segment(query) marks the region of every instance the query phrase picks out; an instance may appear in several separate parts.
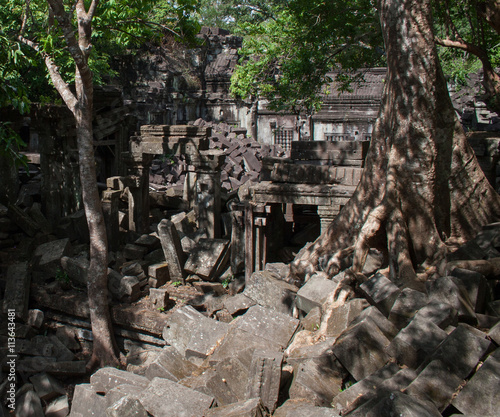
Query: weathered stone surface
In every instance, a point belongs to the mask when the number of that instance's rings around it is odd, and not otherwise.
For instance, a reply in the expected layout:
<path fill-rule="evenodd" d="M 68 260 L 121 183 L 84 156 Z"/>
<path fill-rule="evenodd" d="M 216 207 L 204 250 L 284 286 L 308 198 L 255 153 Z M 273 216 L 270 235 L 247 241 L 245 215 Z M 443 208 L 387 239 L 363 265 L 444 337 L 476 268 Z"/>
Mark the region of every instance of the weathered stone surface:
<path fill-rule="evenodd" d="M 145 389 L 143 386 L 127 384 L 122 384 L 113 388 L 107 392 L 105 396 L 107 407 L 111 407 L 114 404 L 122 399 L 122 398 L 127 397 L 131 399 L 136 399 L 140 400 L 142 393 Z"/>
<path fill-rule="evenodd" d="M 486 302 L 489 301 L 489 290 L 488 283 L 485 277 L 480 273 L 459 268 L 454 268 L 451 272 L 452 278 L 457 285 L 461 285 L 465 289 L 472 304 L 472 307 L 476 313 L 484 313 L 486 306 Z"/>
<path fill-rule="evenodd" d="M 351 300 L 332 311 L 326 322 L 326 337 L 336 337 L 338 336 L 349 327 L 350 323 L 369 305 L 364 299 L 358 298 Z"/>
<path fill-rule="evenodd" d="M 98 393 L 103 393 L 105 394 L 112 389 L 119 385 L 128 384 L 139 386 L 146 388 L 150 382 L 149 379 L 143 376 L 135 374 L 131 372 L 125 371 L 110 367 L 104 367 L 95 372 L 90 378 L 90 383 L 94 391 Z"/>
<path fill-rule="evenodd" d="M 371 306 L 361 311 L 359 315 L 350 323 L 350 326 L 353 326 L 360 322 L 365 320 L 369 320 L 373 322 L 390 341 L 395 337 L 399 330 L 382 314 L 378 308 L 374 306 Z"/>
<path fill-rule="evenodd" d="M 375 306 L 387 317 L 395 301 L 401 292 L 397 286 L 392 283 L 389 279 L 382 274 L 378 273 L 375 276 L 360 285 L 360 289 L 368 301 Z"/>
<path fill-rule="evenodd" d="M 311 309 L 307 315 L 302 319 L 301 318 L 301 323 L 302 327 L 306 330 L 313 331 L 317 330 L 321 324 L 322 314 L 321 308 L 317 307 Z"/>
<path fill-rule="evenodd" d="M 169 298 L 169 294 L 167 290 L 167 289 L 162 288 L 154 289 L 156 288 L 151 288 L 149 292 L 149 298 L 151 305 L 152 309 L 159 309 L 161 310 L 166 308 L 168 304 Z"/>
<path fill-rule="evenodd" d="M 158 263 L 148 266 L 148 275 L 150 278 L 149 282 L 150 286 L 154 288 L 158 288 L 165 284 L 166 282 L 170 280 L 170 277 L 168 263 L 162 262 L 163 263 Z"/>
<path fill-rule="evenodd" d="M 281 381 L 281 370 L 283 359 L 283 354 L 273 351 L 269 351 L 255 350 L 253 353 L 252 362 L 250 366 L 249 375 L 248 386 L 246 394 L 247 399 L 260 398 L 263 404 L 271 413 L 275 410 L 278 400 Z"/>
<path fill-rule="evenodd" d="M 425 320 L 432 322 L 442 329 L 444 329 L 451 325 L 457 325 L 457 310 L 448 303 L 441 302 L 437 300 L 431 300 L 423 307 L 418 311 L 414 317 L 414 319 L 421 319 Z"/>
<path fill-rule="evenodd" d="M 388 319 L 398 328 L 401 329 L 407 325 L 419 309 L 425 306 L 427 302 L 427 295 L 421 292 L 410 288 L 404 288 L 395 301 L 393 306 L 390 311 Z"/>
<path fill-rule="evenodd" d="M 462 382 L 472 371 L 480 360 L 486 353 L 491 343 L 484 338 L 484 334 L 466 325 L 459 325 L 444 341 L 430 358 L 430 361 L 405 391 L 409 394 L 420 399 L 432 401 L 439 410 L 444 410 L 450 403 L 454 394 Z"/>
<path fill-rule="evenodd" d="M 46 373 L 41 373 L 33 375 L 29 378 L 37 394 L 41 399 L 45 401 L 49 401 L 55 397 L 66 394 L 66 392 L 62 383 L 52 376 Z"/>
<path fill-rule="evenodd" d="M 289 275 L 290 267 L 290 266 L 291 265 L 280 262 L 270 262 L 272 263 L 267 263 L 265 266 L 265 270 L 273 273 L 277 275 L 279 278 L 284 279 Z"/>
<path fill-rule="evenodd" d="M 126 259 L 131 260 L 141 260 L 145 256 L 148 251 L 146 247 L 130 243 L 125 245 L 123 249 L 123 254 Z"/>
<path fill-rule="evenodd" d="M 422 400 L 417 400 L 406 394 L 397 391 L 386 395 L 383 399 L 377 399 L 368 402 L 353 412 L 349 414 L 349 417 L 369 417 L 392 416 L 425 417 L 438 417 L 442 415 L 433 404 Z"/>
<path fill-rule="evenodd" d="M 154 235 L 150 234 L 144 234 L 134 241 L 134 245 L 142 246 L 146 248 L 148 253 L 149 252 L 150 252 L 161 247 L 161 243 L 158 237 Z"/>
<path fill-rule="evenodd" d="M 61 265 L 63 269 L 67 274 L 72 281 L 81 285 L 87 285 L 88 277 L 88 271 L 90 263 L 89 260 L 85 257 L 80 256 L 76 257 L 71 257 L 63 256 L 61 259 Z"/>
<path fill-rule="evenodd" d="M 245 289 L 243 293 L 261 306 L 274 310 L 278 312 L 287 314 L 291 313 L 298 288 L 284 281 L 277 278 L 273 273 L 266 271 L 259 271 L 253 273 L 246 283 Z"/>
<path fill-rule="evenodd" d="M 123 397 L 110 407 L 106 408 L 106 417 L 148 417 L 148 413 L 138 399 L 133 399 L 127 396 Z"/>
<path fill-rule="evenodd" d="M 307 314 L 313 307 L 321 307 L 331 293 L 337 288 L 338 282 L 327 278 L 321 275 L 314 275 L 300 288 L 297 294 L 295 302 L 297 307 L 298 308 Z"/>
<path fill-rule="evenodd" d="M 489 330 L 488 335 L 497 345 L 500 345 L 500 323 L 499 321 L 496 325 Z"/>
<path fill-rule="evenodd" d="M 384 366 L 390 358 L 385 351 L 390 342 L 373 322 L 369 320 L 365 320 L 349 328 L 339 336 L 333 348 L 333 353 L 354 378 L 358 381 L 364 378 Z"/>
<path fill-rule="evenodd" d="M 180 309 L 176 310 L 169 318 L 167 323 L 163 331 L 163 337 L 166 342 L 174 347 L 187 358 L 197 362 L 197 358 L 203 360 L 206 356 L 210 354 L 213 350 L 225 336 L 228 330 L 228 325 L 206 317 L 190 306 L 185 306 Z"/>
<path fill-rule="evenodd" d="M 18 417 L 44 417 L 44 414 L 40 398 L 33 390 L 28 390 L 17 399 L 16 403 L 15 416 Z"/>
<path fill-rule="evenodd" d="M 500 391 L 498 388 L 500 385 L 500 349 L 497 349 L 494 353 L 487 358 L 483 364 L 467 383 L 452 402 L 453 406 L 466 415 L 491 416 L 498 415 L 500 408 Z"/>
<path fill-rule="evenodd" d="M 90 384 L 77 384 L 75 388 L 72 401 L 70 417 L 104 416 L 106 411 L 107 405 L 105 397 L 97 394 L 93 389 Z"/>
<path fill-rule="evenodd" d="M 16 347 L 18 352 L 26 355 L 37 356 L 51 357 L 59 361 L 72 361 L 75 355 L 54 335 L 45 336 L 41 335 L 38 335 L 28 340 L 24 339 L 19 341 Z"/>
<path fill-rule="evenodd" d="M 394 357 L 401 363 L 413 368 L 415 368 L 447 337 L 447 333 L 438 326 L 429 320 L 425 320 L 420 317 L 415 317 L 408 326 L 401 330 L 393 340 L 387 350 Z"/>
<path fill-rule="evenodd" d="M 427 281 L 426 286 L 430 300 L 435 300 L 441 303 L 447 303 L 456 309 L 458 313 L 458 319 L 473 325 L 477 324 L 477 321 L 472 304 L 467 293 L 463 287 L 457 284 L 452 278 L 447 276 L 448 277 L 440 277 L 433 281 Z"/>
<path fill-rule="evenodd" d="M 56 398 L 50 402 L 45 409 L 45 417 L 67 417 L 70 411 L 69 403 L 68 399 L 66 395 Z"/>
<path fill-rule="evenodd" d="M 326 407 L 319 407 L 312 404 L 305 400 L 300 399 L 300 400 L 289 399 L 281 406 L 276 410 L 273 416 L 278 417 L 340 417 L 340 414 L 337 414 L 332 408 Z"/>
<path fill-rule="evenodd" d="M 242 311 L 247 310 L 252 306 L 256 305 L 256 302 L 242 293 L 232 296 L 224 300 L 224 306 L 228 311 L 229 313 L 233 315 Z"/>
<path fill-rule="evenodd" d="M 62 376 L 66 377 L 71 376 L 86 375 L 86 361 L 58 361 L 56 362 L 54 357 L 44 357 L 38 356 L 36 357 L 25 357 L 17 362 L 17 370 L 20 372 L 24 372 L 30 374 L 46 372 L 56 376 Z"/>
<path fill-rule="evenodd" d="M 191 252 L 184 266 L 185 271 L 197 275 L 203 279 L 207 280 L 211 280 L 222 267 L 228 260 L 227 253 L 229 245 L 229 241 L 225 239 L 200 239 L 197 245 Z"/>
<path fill-rule="evenodd" d="M 265 417 L 269 415 L 262 403 L 261 398 L 254 398 L 248 400 L 224 406 L 211 409 L 207 411 L 204 415 L 206 417 Z"/>
<path fill-rule="evenodd" d="M 184 281 L 184 273 L 183 269 L 184 263 L 184 256 L 179 236 L 173 223 L 166 219 L 163 219 L 158 225 L 158 233 L 169 270 L 169 276 L 172 281 Z"/>
<path fill-rule="evenodd" d="M 27 261 L 10 265 L 7 270 L 7 281 L 5 290 L 5 294 L 3 302 L 3 312 L 6 313 L 10 311 L 13 311 L 17 317 L 26 320 L 28 315 L 28 307 L 31 276 Z"/>
<path fill-rule="evenodd" d="M 377 371 L 349 387 L 335 396 L 331 404 L 335 411 L 344 415 L 366 401 L 361 401 L 364 396 L 372 398 L 376 395 L 377 389 L 382 383 L 395 375 L 400 369 L 398 365 L 394 363 L 389 363 Z"/>
<path fill-rule="evenodd" d="M 11 220 L 29 236 L 35 236 L 40 227 L 31 217 L 20 208 L 12 204 L 8 204 L 8 215 Z"/>
<path fill-rule="evenodd" d="M 154 378 L 143 392 L 140 400 L 147 412 L 156 417 L 184 417 L 201 416 L 213 405 L 214 398 L 176 383 L 167 379 L 158 378 Z"/>
<path fill-rule="evenodd" d="M 36 267 L 46 272 L 55 274 L 56 270 L 61 267 L 61 258 L 68 255 L 71 248 L 70 242 L 68 238 L 64 238 L 39 245 L 36 249 L 33 257 L 38 260 L 36 263 Z"/>
<path fill-rule="evenodd" d="M 152 379 L 156 377 L 165 378 L 177 382 L 182 379 L 188 377 L 199 368 L 184 358 L 173 346 L 165 346 L 152 362 L 145 369 L 144 374 L 148 379 Z"/>

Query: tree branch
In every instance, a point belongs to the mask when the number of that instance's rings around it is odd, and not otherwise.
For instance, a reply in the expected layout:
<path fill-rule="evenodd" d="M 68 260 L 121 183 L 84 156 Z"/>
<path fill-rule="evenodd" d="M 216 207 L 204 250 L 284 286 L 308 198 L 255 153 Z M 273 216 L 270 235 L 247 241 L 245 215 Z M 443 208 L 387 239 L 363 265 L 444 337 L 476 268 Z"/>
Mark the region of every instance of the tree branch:
<path fill-rule="evenodd" d="M 18 37 L 19 41 L 30 47 L 41 55 L 45 62 L 48 71 L 54 86 L 60 95 L 71 112 L 74 113 L 76 108 L 77 100 L 75 96 L 71 91 L 68 85 L 64 80 L 60 74 L 59 69 L 52 59 L 47 53 L 40 49 L 38 44 L 20 35 Z"/>

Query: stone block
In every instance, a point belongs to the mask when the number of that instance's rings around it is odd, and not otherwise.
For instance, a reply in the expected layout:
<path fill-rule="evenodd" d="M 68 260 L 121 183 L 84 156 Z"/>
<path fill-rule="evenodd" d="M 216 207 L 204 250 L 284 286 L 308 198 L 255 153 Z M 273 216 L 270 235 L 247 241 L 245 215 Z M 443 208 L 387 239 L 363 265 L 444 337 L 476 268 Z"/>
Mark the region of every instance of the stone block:
<path fill-rule="evenodd" d="M 326 337 L 336 337 L 338 336 L 349 327 L 350 323 L 369 305 L 364 299 L 358 298 L 357 299 L 353 299 L 333 310 L 330 315 L 326 320 Z"/>
<path fill-rule="evenodd" d="M 167 264 L 168 264 L 170 279 L 173 281 L 180 281 L 184 282 L 184 273 L 183 269 L 184 263 L 184 255 L 178 233 L 173 223 L 169 220 L 163 219 L 158 225 L 158 233 Z"/>
<path fill-rule="evenodd" d="M 33 238 L 40 228 L 40 227 L 31 217 L 20 208 L 12 204 L 8 204 L 8 217 L 21 229 L 29 236 Z"/>
<path fill-rule="evenodd" d="M 234 320 L 231 324 L 232 327 L 242 330 L 252 335 L 269 341 L 279 346 L 283 349 L 287 347 L 291 339 L 298 327 L 299 321 L 289 316 L 258 305 L 252 307 L 243 315 Z"/>
<path fill-rule="evenodd" d="M 390 341 L 395 337 L 399 330 L 382 314 L 378 308 L 374 306 L 370 306 L 360 312 L 358 316 L 350 323 L 350 326 L 353 326 L 360 322 L 365 320 L 369 320 L 373 322 Z"/>
<path fill-rule="evenodd" d="M 371 304 L 375 306 L 387 317 L 395 301 L 401 292 L 395 284 L 382 274 L 378 273 L 375 276 L 360 285 L 360 290 Z"/>
<path fill-rule="evenodd" d="M 70 409 L 69 403 L 68 399 L 66 395 L 55 398 L 47 405 L 45 409 L 45 417 L 65 417 L 69 415 Z"/>
<path fill-rule="evenodd" d="M 166 282 L 170 280 L 170 277 L 168 265 L 165 261 L 161 263 L 157 263 L 149 266 L 148 269 L 148 276 L 153 280 L 149 279 L 150 286 L 154 288 L 158 288 L 165 284 Z M 155 285 L 150 285 L 153 283 Z"/>
<path fill-rule="evenodd" d="M 214 398 L 176 383 L 167 379 L 158 378 L 154 378 L 143 392 L 140 400 L 147 412 L 156 417 L 184 417 L 201 416 L 213 405 Z"/>
<path fill-rule="evenodd" d="M 131 260 L 142 260 L 148 251 L 146 247 L 134 244 L 129 243 L 127 244 L 126 244 L 123 250 L 123 254 L 126 259 Z"/>
<path fill-rule="evenodd" d="M 250 366 L 248 384 L 246 395 L 246 399 L 259 398 L 262 400 L 262 404 L 272 413 L 275 409 L 277 405 L 281 382 L 281 369 L 284 355 L 280 352 L 256 350 L 253 353 L 252 361 Z"/>
<path fill-rule="evenodd" d="M 162 310 L 167 308 L 167 307 L 169 300 L 169 294 L 167 290 L 165 289 L 159 289 L 151 288 L 149 291 L 149 299 L 151 306 L 152 309 Z"/>
<path fill-rule="evenodd" d="M 58 361 L 56 362 L 54 357 L 46 357 L 38 356 L 32 358 L 26 356 L 17 362 L 17 370 L 20 372 L 24 372 L 30 374 L 42 372 L 46 372 L 52 375 L 64 377 L 81 376 L 86 374 L 86 361 Z"/>
<path fill-rule="evenodd" d="M 221 341 L 228 331 L 228 325 L 209 318 L 200 313 L 190 306 L 184 306 L 173 313 L 169 318 L 163 332 L 163 337 L 166 342 L 177 349 L 181 354 L 195 362 L 205 359 Z"/>
<path fill-rule="evenodd" d="M 499 321 L 496 325 L 489 330 L 488 335 L 497 345 L 500 345 L 500 323 Z"/>
<path fill-rule="evenodd" d="M 161 243 L 158 237 L 154 235 L 150 234 L 144 234 L 134 241 L 134 245 L 145 247 L 147 249 L 147 253 L 157 249 L 161 247 Z"/>
<path fill-rule="evenodd" d="M 266 271 L 259 271 L 253 273 L 247 281 L 243 294 L 252 299 L 259 305 L 276 311 L 281 313 L 288 314 L 292 312 L 294 302 L 298 288 L 284 281 L 277 278 L 273 273 Z"/>
<path fill-rule="evenodd" d="M 452 405 L 461 412 L 466 415 L 489 416 L 498 415 L 500 408 L 500 391 L 498 388 L 500 385 L 500 349 L 498 349 L 486 359 L 482 365 L 453 400 Z"/>
<path fill-rule="evenodd" d="M 34 254 L 34 258 L 37 259 L 36 267 L 46 272 L 53 273 L 55 274 L 56 270 L 61 267 L 61 258 L 69 254 L 71 247 L 70 242 L 68 238 L 64 238 L 39 245 L 36 249 Z"/>
<path fill-rule="evenodd" d="M 387 350 L 391 356 L 395 357 L 399 362 L 415 369 L 428 355 L 432 353 L 441 342 L 447 337 L 447 333 L 430 320 L 426 320 L 420 317 L 415 317 L 408 326 L 402 329 L 392 341 Z"/>
<path fill-rule="evenodd" d="M 457 310 L 449 304 L 440 302 L 437 300 L 431 300 L 415 314 L 414 319 L 421 319 L 433 322 L 435 324 L 441 329 L 445 329 L 449 326 L 452 325 L 456 326 L 458 318 L 457 315 Z"/>
<path fill-rule="evenodd" d="M 480 273 L 459 268 L 454 268 L 450 273 L 455 283 L 462 286 L 467 293 L 472 304 L 473 310 L 477 313 L 484 313 L 486 308 L 486 304 L 489 299 L 489 289 L 488 282 L 484 276 Z"/>
<path fill-rule="evenodd" d="M 157 377 L 169 379 L 175 382 L 188 377 L 199 368 L 198 367 L 184 358 L 173 346 L 165 346 L 152 362 L 145 369 L 144 374 L 149 380 Z"/>
<path fill-rule="evenodd" d="M 139 386 L 128 384 L 122 384 L 113 388 L 106 393 L 105 397 L 107 404 L 108 408 L 125 397 L 133 399 L 140 399 L 143 392 L 145 388 L 143 386 Z"/>
<path fill-rule="evenodd" d="M 332 408 L 328 407 L 319 407 L 309 403 L 303 400 L 293 400 L 291 399 L 286 401 L 283 405 L 278 408 L 272 416 L 279 417 L 340 417 L 340 414 L 337 414 Z"/>
<path fill-rule="evenodd" d="M 220 296 L 226 293 L 226 290 L 221 282 L 212 282 L 200 281 L 198 282 L 193 282 L 193 286 L 204 294 L 213 294 L 217 296 Z"/>
<path fill-rule="evenodd" d="M 31 275 L 27 261 L 10 265 L 7 270 L 7 279 L 3 303 L 3 312 L 6 313 L 10 311 L 14 311 L 16 316 L 25 321 L 28 317 L 29 290 L 30 290 Z"/>
<path fill-rule="evenodd" d="M 46 336 L 38 335 L 28 340 L 20 340 L 16 347 L 17 347 L 19 353 L 34 356 L 42 356 L 54 358 L 59 361 L 72 361 L 75 356 L 59 339 L 59 338 L 53 335 Z"/>
<path fill-rule="evenodd" d="M 85 257 L 80 256 L 76 257 L 71 257 L 63 256 L 61 259 L 61 265 L 63 269 L 67 274 L 70 280 L 78 284 L 86 286 L 88 279 L 88 271 L 90 264 L 89 260 Z"/>
<path fill-rule="evenodd" d="M 197 245 L 193 248 L 184 266 L 185 271 L 189 273 L 194 274 L 206 280 L 212 280 L 222 268 L 224 263 L 229 260 L 228 256 L 229 241 L 225 239 L 200 239 Z"/>
<path fill-rule="evenodd" d="M 79 384 L 75 386 L 72 402 L 70 417 L 104 416 L 107 408 L 107 403 L 105 397 L 96 393 L 90 384 Z"/>
<path fill-rule="evenodd" d="M 44 373 L 35 374 L 29 378 L 37 394 L 41 399 L 45 401 L 49 401 L 56 397 L 60 396 L 65 394 L 66 392 L 62 383 L 52 376 L 44 372 Z"/>
<path fill-rule="evenodd" d="M 432 401 L 440 411 L 444 410 L 451 402 L 454 394 L 467 376 L 472 372 L 490 347 L 490 342 L 484 338 L 484 334 L 465 325 L 459 325 L 443 342 L 430 358 L 430 361 L 405 391 L 409 394 L 420 399 Z"/>
<path fill-rule="evenodd" d="M 28 325 L 36 329 L 40 329 L 44 321 L 44 312 L 38 309 L 29 309 L 28 312 L 27 325 Z"/>
<path fill-rule="evenodd" d="M 392 416 L 407 416 L 430 417 L 439 417 L 442 415 L 433 404 L 422 400 L 417 400 L 409 395 L 396 391 L 386 395 L 386 396 L 381 399 L 378 398 L 365 404 L 353 412 L 349 414 L 349 417 L 369 417 Z"/>
<path fill-rule="evenodd" d="M 134 373 L 110 367 L 104 367 L 95 372 L 90 378 L 90 383 L 94 392 L 107 394 L 106 393 L 118 385 L 127 384 L 134 385 L 146 388 L 150 382 L 149 379 L 143 376 L 134 374 Z"/>
<path fill-rule="evenodd" d="M 260 398 L 254 398 L 232 404 L 210 409 L 203 415 L 206 417 L 266 417 L 270 414 L 267 411 Z"/>
<path fill-rule="evenodd" d="M 139 400 L 128 397 L 123 397 L 111 406 L 106 409 L 106 417 L 149 417 L 147 412 Z"/>
<path fill-rule="evenodd" d="M 390 358 L 385 349 L 389 345 L 389 341 L 374 322 L 370 320 L 365 320 L 349 328 L 339 336 L 333 348 L 333 353 L 353 377 L 357 381 L 361 380 L 384 366 Z"/>
<path fill-rule="evenodd" d="M 231 297 L 224 299 L 224 306 L 232 316 L 243 311 L 247 310 L 252 306 L 256 305 L 256 302 L 242 293 L 241 293 Z"/>
<path fill-rule="evenodd" d="M 421 292 L 410 288 L 404 288 L 399 295 L 390 311 L 388 318 L 396 327 L 400 329 L 406 326 L 417 312 L 419 310 L 427 304 L 427 295 Z"/>
<path fill-rule="evenodd" d="M 138 262 L 128 261 L 130 262 L 126 262 L 121 266 L 120 271 L 122 275 L 136 276 L 139 277 L 143 275 L 144 274 L 144 270 L 140 263 Z"/>
<path fill-rule="evenodd" d="M 477 319 L 471 302 L 467 293 L 463 287 L 458 285 L 451 277 L 448 276 L 444 277 L 440 277 L 433 281 L 427 281 L 426 286 L 430 301 L 431 300 L 435 300 L 441 303 L 447 303 L 457 310 L 459 320 L 473 325 L 477 324 Z"/>
<path fill-rule="evenodd" d="M 301 287 L 297 293 L 295 303 L 298 308 L 307 314 L 313 307 L 321 307 L 338 285 L 338 281 L 331 280 L 321 275 L 314 275 Z"/>
<path fill-rule="evenodd" d="M 322 315 L 321 308 L 317 307 L 311 309 L 307 315 L 303 318 L 301 320 L 301 325 L 303 329 L 310 331 L 314 331 L 318 329 L 321 323 Z"/>
<path fill-rule="evenodd" d="M 15 417 L 44 417 L 44 414 L 40 398 L 33 390 L 28 390 L 18 398 L 17 398 L 16 402 Z"/>

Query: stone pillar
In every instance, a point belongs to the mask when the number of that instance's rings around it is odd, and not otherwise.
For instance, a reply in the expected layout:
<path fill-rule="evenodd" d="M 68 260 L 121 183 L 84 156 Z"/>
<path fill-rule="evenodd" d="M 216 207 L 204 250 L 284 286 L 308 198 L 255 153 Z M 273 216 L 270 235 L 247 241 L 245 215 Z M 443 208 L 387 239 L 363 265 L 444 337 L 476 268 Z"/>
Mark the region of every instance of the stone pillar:
<path fill-rule="evenodd" d="M 119 230 L 119 200 L 121 191 L 108 189 L 103 192 L 102 199 L 102 205 L 106 228 L 109 250 L 114 251 L 118 249 L 120 241 Z"/>
<path fill-rule="evenodd" d="M 245 266 L 245 205 L 240 203 L 231 206 L 231 217 L 232 221 L 231 240 L 231 270 L 234 275 L 238 275 L 244 272 Z"/>
<path fill-rule="evenodd" d="M 320 233 L 322 234 L 328 227 L 338 214 L 340 210 L 340 206 L 336 205 L 331 206 L 318 206 L 317 209 L 318 216 L 320 217 Z"/>
<path fill-rule="evenodd" d="M 199 228 L 205 228 L 210 238 L 221 238 L 221 175 L 220 171 L 225 159 L 225 155 L 223 151 L 217 150 L 208 150 L 206 151 L 200 151 L 198 155 L 194 155 L 190 156 L 191 161 L 196 168 L 196 185 L 195 208 L 197 215 Z"/>

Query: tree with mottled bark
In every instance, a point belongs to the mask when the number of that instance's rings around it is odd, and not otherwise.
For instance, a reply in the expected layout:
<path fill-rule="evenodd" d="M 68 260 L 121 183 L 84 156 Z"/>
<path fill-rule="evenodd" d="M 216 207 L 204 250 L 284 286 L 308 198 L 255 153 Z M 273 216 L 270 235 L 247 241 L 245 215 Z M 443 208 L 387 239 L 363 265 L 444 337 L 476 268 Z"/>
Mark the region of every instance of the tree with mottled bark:
<path fill-rule="evenodd" d="M 324 270 L 331 276 L 337 275 L 345 259 L 352 259 L 348 274 L 354 283 L 366 279 L 362 272 L 369 248 L 380 248 L 386 255 L 390 280 L 401 286 L 421 286 L 424 281 L 436 273 L 442 272 L 446 254 L 453 248 L 471 238 L 487 223 L 498 220 L 500 213 L 500 197 L 486 179 L 469 144 L 451 103 L 436 50 L 430 0 L 378 0 L 378 10 L 384 41 L 388 69 L 379 116 L 376 122 L 362 178 L 352 198 L 328 228 L 317 240 L 301 251 L 292 263 L 290 279 L 302 282 L 317 271 Z"/>

